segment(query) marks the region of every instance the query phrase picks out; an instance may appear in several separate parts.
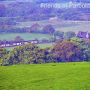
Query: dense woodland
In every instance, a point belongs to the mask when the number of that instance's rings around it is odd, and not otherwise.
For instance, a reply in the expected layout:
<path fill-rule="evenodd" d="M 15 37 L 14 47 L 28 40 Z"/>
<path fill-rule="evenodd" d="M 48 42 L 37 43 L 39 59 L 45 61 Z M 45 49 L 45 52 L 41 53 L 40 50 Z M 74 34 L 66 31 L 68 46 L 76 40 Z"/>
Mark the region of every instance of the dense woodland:
<path fill-rule="evenodd" d="M 10 51 L 8 51 L 4 48 L 0 48 L 0 64 L 2 65 L 6 65 L 21 64 L 39 64 L 43 63 L 58 62 L 81 62 L 85 61 L 89 62 L 90 60 L 90 40 L 86 40 L 78 38 L 72 38 L 68 40 L 64 40 L 56 42 L 56 43 L 53 47 L 49 48 L 42 49 L 37 46 L 33 44 L 29 44 L 21 46 L 16 47 Z"/>

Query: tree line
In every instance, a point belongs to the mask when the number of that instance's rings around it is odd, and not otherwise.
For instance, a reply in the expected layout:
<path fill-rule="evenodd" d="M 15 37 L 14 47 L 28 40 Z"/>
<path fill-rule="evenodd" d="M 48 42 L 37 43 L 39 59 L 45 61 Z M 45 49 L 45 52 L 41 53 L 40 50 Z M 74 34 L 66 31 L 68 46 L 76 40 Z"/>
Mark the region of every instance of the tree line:
<path fill-rule="evenodd" d="M 0 33 L 34 33 L 38 34 L 36 33 L 42 34 L 46 34 L 53 35 L 56 39 L 58 37 L 60 39 L 68 39 L 76 36 L 82 38 L 89 38 L 90 40 L 90 32 L 80 31 L 77 32 L 77 35 L 75 32 L 71 31 L 66 32 L 54 30 L 56 29 L 50 24 L 46 25 L 42 27 L 37 23 L 36 23 L 34 24 L 30 27 L 26 28 L 14 28 L 13 30 L 13 28 L 5 30 L 4 28 L 0 29 Z"/>
<path fill-rule="evenodd" d="M 20 64 L 35 64 L 48 63 L 55 62 L 53 63 L 62 62 L 81 62 L 85 61 L 89 62 L 90 60 L 90 40 L 86 40 L 78 38 L 74 37 L 76 38 L 72 38 L 68 40 L 61 40 L 55 43 L 52 47 L 48 48 L 42 49 L 36 45 L 32 44 L 27 44 L 22 46 L 18 46 L 16 47 L 10 51 L 9 51 L 4 48 L 0 48 L 0 65 L 5 65 L 5 66 L 9 65 Z"/>

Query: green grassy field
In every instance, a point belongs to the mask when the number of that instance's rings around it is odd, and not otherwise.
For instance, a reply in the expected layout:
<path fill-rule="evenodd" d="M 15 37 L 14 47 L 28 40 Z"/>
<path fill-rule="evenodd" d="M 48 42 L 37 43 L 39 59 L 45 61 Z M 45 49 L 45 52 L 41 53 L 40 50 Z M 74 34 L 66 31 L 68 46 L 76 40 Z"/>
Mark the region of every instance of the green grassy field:
<path fill-rule="evenodd" d="M 2 33 L 4 34 L 0 34 L 0 40 L 15 40 L 13 39 L 17 36 L 19 36 L 25 40 L 30 40 L 37 39 L 41 40 L 39 39 L 49 39 L 53 37 L 50 35 L 43 34 L 39 34 L 25 33 Z"/>
<path fill-rule="evenodd" d="M 54 43 L 47 43 L 45 44 L 37 44 L 38 47 L 43 48 L 49 48 L 53 47 Z"/>
<path fill-rule="evenodd" d="M 35 65 L 21 65 L 5 66 L 0 66 L 0 90 L 90 90 L 90 63 L 84 62 L 80 63 L 67 63 L 53 64 L 55 63 L 49 64 L 42 64 L 40 65 L 41 64 Z"/>

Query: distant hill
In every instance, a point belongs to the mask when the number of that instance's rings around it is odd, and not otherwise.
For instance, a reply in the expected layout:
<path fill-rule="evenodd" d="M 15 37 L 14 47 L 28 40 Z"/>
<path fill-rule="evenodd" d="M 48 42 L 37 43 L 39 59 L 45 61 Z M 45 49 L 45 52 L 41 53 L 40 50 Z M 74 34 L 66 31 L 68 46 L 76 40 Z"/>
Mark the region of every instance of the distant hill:
<path fill-rule="evenodd" d="M 22 19 L 26 20 L 24 19 L 36 20 L 40 20 L 49 19 L 51 17 L 57 16 L 61 19 L 66 20 L 79 20 L 90 21 L 90 8 L 85 8 L 83 9 L 84 8 L 77 9 L 79 8 L 72 9 L 74 8 L 63 9 L 47 8 L 42 8 L 40 7 L 40 3 L 45 2 L 43 3 L 50 2 L 63 2 L 61 1 L 65 2 L 72 1 L 81 2 L 79 1 L 84 2 L 89 2 L 89 0 L 26 0 L 27 2 L 24 1 L 23 3 L 22 0 L 19 1 L 19 2 L 16 0 L 12 0 L 15 2 L 7 3 L 3 2 L 5 3 L 0 3 L 0 17 L 21 17 L 16 20 L 20 20 Z M 29 1 L 31 2 L 28 2 Z"/>

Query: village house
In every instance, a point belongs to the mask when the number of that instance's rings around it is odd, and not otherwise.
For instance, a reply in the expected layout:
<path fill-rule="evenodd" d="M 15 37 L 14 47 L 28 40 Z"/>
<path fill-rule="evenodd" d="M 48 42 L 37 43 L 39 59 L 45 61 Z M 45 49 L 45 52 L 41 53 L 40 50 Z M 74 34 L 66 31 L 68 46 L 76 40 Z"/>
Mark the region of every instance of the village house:
<path fill-rule="evenodd" d="M 82 38 L 84 38 L 85 40 L 85 38 L 89 39 L 90 36 L 88 32 L 85 32 L 79 31 L 77 35 L 77 37 Z"/>
<path fill-rule="evenodd" d="M 8 47 L 19 46 L 24 45 L 30 43 L 34 44 L 38 44 L 39 43 L 38 40 L 31 40 L 27 41 L 10 41 L 2 42 L 4 41 L 0 42 L 0 47 Z"/>

